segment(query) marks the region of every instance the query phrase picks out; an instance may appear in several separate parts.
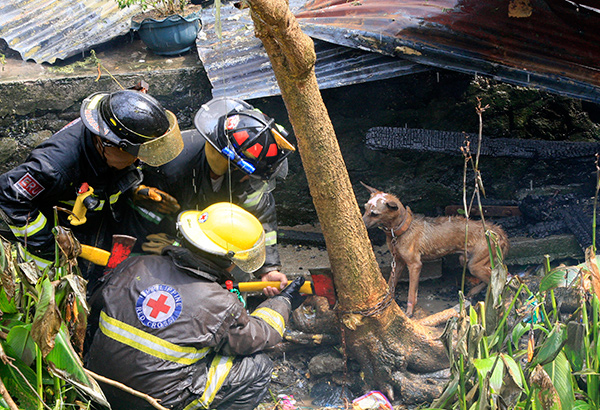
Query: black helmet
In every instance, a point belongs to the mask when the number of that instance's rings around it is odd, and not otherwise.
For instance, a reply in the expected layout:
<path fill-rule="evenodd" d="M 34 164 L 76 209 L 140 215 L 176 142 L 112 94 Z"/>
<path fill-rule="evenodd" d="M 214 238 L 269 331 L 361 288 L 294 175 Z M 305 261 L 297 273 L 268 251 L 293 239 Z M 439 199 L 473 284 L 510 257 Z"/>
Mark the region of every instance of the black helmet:
<path fill-rule="evenodd" d="M 268 179 L 279 171 L 288 155 L 296 149 L 286 139 L 288 133 L 284 128 L 276 124 L 273 119 L 260 112 L 244 101 L 232 98 L 221 97 L 214 99 L 203 105 L 196 115 L 194 121 L 196 127 L 203 137 L 224 157 L 228 159 L 247 174 L 264 179 Z"/>
<path fill-rule="evenodd" d="M 147 94 L 131 90 L 123 90 L 111 93 L 96 93 L 91 95 L 83 101 L 81 108 L 81 118 L 87 128 L 105 141 L 139 158 L 150 165 L 159 166 L 175 158 L 184 147 L 176 118 L 173 113 L 164 109 L 157 100 Z"/>

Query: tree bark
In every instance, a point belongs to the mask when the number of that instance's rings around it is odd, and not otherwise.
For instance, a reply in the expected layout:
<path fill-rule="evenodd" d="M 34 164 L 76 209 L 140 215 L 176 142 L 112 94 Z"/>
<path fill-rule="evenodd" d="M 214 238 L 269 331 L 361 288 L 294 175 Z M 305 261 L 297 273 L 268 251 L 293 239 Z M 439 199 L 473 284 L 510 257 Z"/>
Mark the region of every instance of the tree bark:
<path fill-rule="evenodd" d="M 313 201 L 324 235 L 339 303 L 337 311 L 342 323 L 349 354 L 360 363 L 367 380 L 375 388 L 382 390 L 393 400 L 395 391 L 403 394 L 402 399 L 407 402 L 423 401 L 435 398 L 442 390 L 427 376 L 419 376 L 448 367 L 444 347 L 431 331 L 408 319 L 394 301 L 381 274 L 356 200 L 331 121 L 319 90 L 314 68 L 316 56 L 312 39 L 303 33 L 285 0 L 249 0 L 256 36 L 261 40 L 270 59 L 297 141 L 299 151 Z"/>

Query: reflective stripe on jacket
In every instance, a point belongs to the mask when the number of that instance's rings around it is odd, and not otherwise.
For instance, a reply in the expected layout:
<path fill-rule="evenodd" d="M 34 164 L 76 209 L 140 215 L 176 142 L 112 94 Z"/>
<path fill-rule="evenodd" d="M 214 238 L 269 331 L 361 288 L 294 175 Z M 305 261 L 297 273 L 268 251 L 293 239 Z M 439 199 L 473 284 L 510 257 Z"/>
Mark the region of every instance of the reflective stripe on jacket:
<path fill-rule="evenodd" d="M 273 346 L 281 341 L 290 310 L 289 302 L 280 297 L 274 297 L 261 304 L 251 316 L 235 296 L 220 285 L 195 276 L 175 265 L 170 256 L 145 255 L 128 259 L 115 270 L 102 291 L 103 309 L 100 316 L 100 327 L 96 333 L 88 355 L 87 366 L 93 371 L 157 398 L 164 407 L 195 409 L 208 407 L 230 373 L 236 371 L 233 361 L 234 355 L 249 355 Z"/>
<path fill-rule="evenodd" d="M 83 243 L 102 247 L 104 234 L 100 232 L 108 229 L 107 219 L 119 220 L 120 210 L 115 206 L 121 194 L 141 182 L 141 173 L 134 165 L 120 171 L 109 168 L 93 144 L 92 135 L 78 118 L 35 148 L 23 163 L 0 176 L 0 213 L 10 228 L 17 240 L 27 244 L 27 251 L 36 262 L 54 260 L 54 238 L 52 231 L 54 224 L 54 206 L 72 209 L 63 203 L 74 203 L 81 184 L 87 182 L 94 190 L 94 194 L 101 201 L 111 204 L 110 209 L 101 210 L 101 206 L 87 212 L 87 223 L 78 227 L 70 226 L 65 212 L 58 212 L 60 224 L 72 228 L 77 238 Z M 110 241 L 106 248 L 110 249 Z"/>

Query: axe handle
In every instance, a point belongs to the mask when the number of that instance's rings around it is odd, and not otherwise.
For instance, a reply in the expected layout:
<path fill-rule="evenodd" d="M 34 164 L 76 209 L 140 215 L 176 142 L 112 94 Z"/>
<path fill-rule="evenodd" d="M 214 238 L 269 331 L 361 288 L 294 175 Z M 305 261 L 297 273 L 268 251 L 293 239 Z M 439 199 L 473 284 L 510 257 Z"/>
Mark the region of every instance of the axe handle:
<path fill-rule="evenodd" d="M 267 287 L 274 287 L 279 289 L 280 285 L 280 281 L 257 281 L 253 282 L 240 282 L 233 285 L 241 292 L 260 291 Z M 312 287 L 312 283 L 307 281 L 303 285 L 300 289 L 300 293 L 307 294 L 314 294 Z"/>
<path fill-rule="evenodd" d="M 106 266 L 110 257 L 110 252 L 106 251 L 102 249 L 87 245 L 81 243 L 81 253 L 79 256 L 97 265 Z"/>

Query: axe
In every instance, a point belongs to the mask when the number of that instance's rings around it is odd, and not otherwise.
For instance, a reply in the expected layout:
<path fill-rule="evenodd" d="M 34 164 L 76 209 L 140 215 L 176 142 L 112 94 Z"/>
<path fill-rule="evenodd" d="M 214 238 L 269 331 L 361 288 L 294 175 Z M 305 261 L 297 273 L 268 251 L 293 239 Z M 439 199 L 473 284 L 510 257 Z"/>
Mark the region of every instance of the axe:
<path fill-rule="evenodd" d="M 107 270 L 113 269 L 126 259 L 130 254 L 137 239 L 134 237 L 126 235 L 113 235 L 113 240 L 111 249 L 111 253 L 102 249 L 87 245 L 81 243 L 81 253 L 79 256 L 97 265 L 106 266 Z"/>

